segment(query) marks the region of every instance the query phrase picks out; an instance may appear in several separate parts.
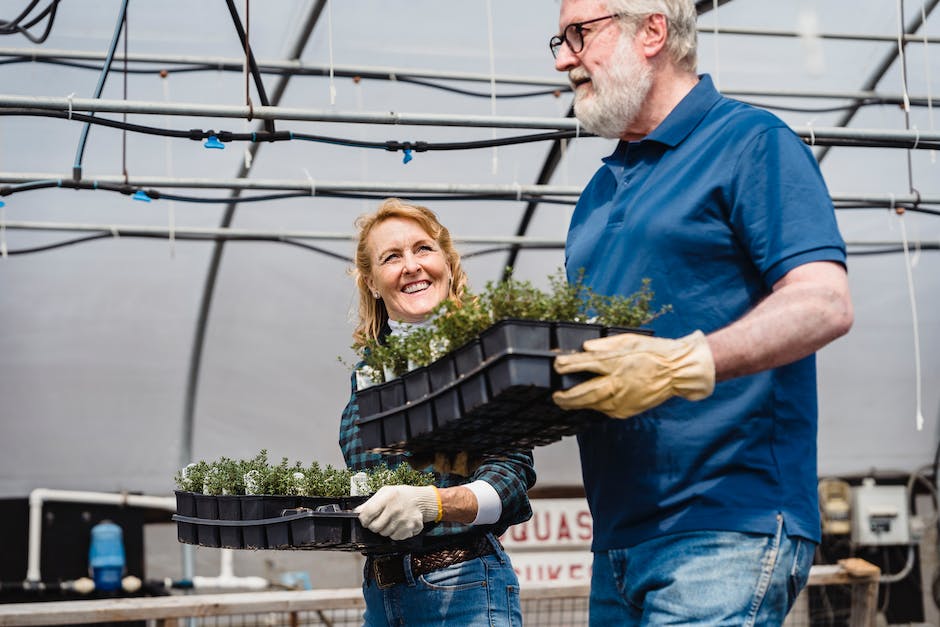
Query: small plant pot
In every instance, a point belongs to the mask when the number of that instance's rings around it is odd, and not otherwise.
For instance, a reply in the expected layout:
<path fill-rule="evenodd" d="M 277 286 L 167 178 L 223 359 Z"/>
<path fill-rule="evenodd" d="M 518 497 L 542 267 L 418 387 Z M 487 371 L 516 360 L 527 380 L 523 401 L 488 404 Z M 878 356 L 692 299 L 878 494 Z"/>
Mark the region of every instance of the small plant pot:
<path fill-rule="evenodd" d="M 495 323 L 482 332 L 480 336 L 484 355 L 488 359 L 508 351 L 519 350 L 549 350 L 551 346 L 551 323 L 542 321 L 505 319 Z"/>
<path fill-rule="evenodd" d="M 427 367 L 422 367 L 411 371 L 403 377 L 405 389 L 407 426 L 410 438 L 417 438 L 432 431 L 434 427 L 433 404 L 428 397 L 431 391 L 429 371 Z"/>
<path fill-rule="evenodd" d="M 264 497 L 259 495 L 246 495 L 240 497 L 241 513 L 242 520 L 260 520 L 264 518 L 264 507 L 263 503 Z M 245 549 L 262 549 L 266 548 L 266 535 L 263 523 L 257 525 L 249 525 L 242 527 L 242 540 Z"/>
<path fill-rule="evenodd" d="M 489 400 L 489 396 L 487 392 L 485 376 L 480 372 L 480 368 L 484 361 L 482 345 L 478 339 L 474 339 L 461 347 L 454 352 L 454 361 L 457 373 L 461 380 L 459 386 L 463 415 L 469 414 Z"/>
<path fill-rule="evenodd" d="M 384 384 L 379 387 L 379 392 L 381 399 L 381 407 L 383 412 L 398 408 L 404 405 L 405 401 L 405 389 L 403 379 L 395 379 Z"/>
<path fill-rule="evenodd" d="M 241 520 L 241 497 L 233 495 L 223 495 L 217 497 L 218 503 L 219 519 L 235 521 Z M 241 527 L 237 526 L 219 526 L 220 545 L 222 548 L 239 549 L 243 548 L 242 531 Z"/>
<path fill-rule="evenodd" d="M 198 518 L 206 520 L 218 520 L 219 517 L 217 497 L 212 495 L 195 494 L 196 508 L 196 514 Z M 214 525 L 197 525 L 197 532 L 198 544 L 202 546 L 213 547 L 217 548 L 221 546 L 219 531 L 219 527 Z"/>
<path fill-rule="evenodd" d="M 596 339 L 602 337 L 606 329 L 601 325 L 585 323 L 559 322 L 553 323 L 553 333 L 554 337 L 553 346 L 561 351 L 582 351 L 584 342 L 592 339 Z"/>
<path fill-rule="evenodd" d="M 583 351 L 583 342 L 601 337 L 606 329 L 601 325 L 579 323 L 558 322 L 554 323 L 555 347 L 563 352 L 572 351 Z M 596 374 L 588 372 L 577 372 L 559 376 L 557 389 L 567 389 L 593 378 Z"/>
<path fill-rule="evenodd" d="M 430 392 L 430 379 L 427 367 L 420 367 L 405 374 L 402 378 L 404 386 L 405 401 L 413 403 L 424 399 Z"/>
<path fill-rule="evenodd" d="M 363 390 L 359 390 L 356 394 L 359 416 L 362 418 L 367 418 L 373 415 L 380 413 L 381 409 L 381 400 L 379 386 L 373 386 Z"/>
<path fill-rule="evenodd" d="M 320 546 L 334 546 L 349 542 L 351 522 L 355 517 L 341 512 L 337 509 L 327 509 L 319 511 L 313 518 L 314 544 Z"/>
<path fill-rule="evenodd" d="M 384 432 L 383 447 L 395 447 L 400 445 L 408 440 L 407 417 L 407 411 L 401 410 L 385 416 L 383 428 Z"/>
<path fill-rule="evenodd" d="M 532 356 L 516 354 L 508 354 L 498 359 L 487 368 L 486 375 L 494 398 L 512 388 L 520 386 L 550 388 L 552 375 L 552 357 L 546 356 Z"/>
<path fill-rule="evenodd" d="M 270 549 L 290 548 L 290 525 L 286 522 L 265 523 L 266 541 L 266 547 Z M 296 508 L 297 504 L 297 497 L 291 496 L 265 495 L 263 502 L 263 511 L 265 519 L 281 517 L 284 510 Z"/>
<path fill-rule="evenodd" d="M 456 387 L 451 387 L 457 376 L 453 356 L 449 354 L 428 365 L 428 372 L 434 417 L 438 429 L 460 418 L 461 414 L 460 401 Z"/>
<path fill-rule="evenodd" d="M 380 448 L 384 446 L 386 440 L 383 433 L 383 429 L 384 417 L 375 416 L 363 419 L 360 415 L 358 422 L 360 436 L 363 448 L 367 450 Z"/>
<path fill-rule="evenodd" d="M 175 492 L 177 507 L 177 513 L 183 516 L 196 517 L 195 493 L 177 490 Z M 198 544 L 197 525 L 190 523 L 177 522 L 178 541 L 183 543 L 192 544 Z"/>
<path fill-rule="evenodd" d="M 431 400 L 418 401 L 416 405 L 409 405 L 406 412 L 409 433 L 411 439 L 419 438 L 433 431 L 435 427 L 433 409 L 433 404 Z"/>

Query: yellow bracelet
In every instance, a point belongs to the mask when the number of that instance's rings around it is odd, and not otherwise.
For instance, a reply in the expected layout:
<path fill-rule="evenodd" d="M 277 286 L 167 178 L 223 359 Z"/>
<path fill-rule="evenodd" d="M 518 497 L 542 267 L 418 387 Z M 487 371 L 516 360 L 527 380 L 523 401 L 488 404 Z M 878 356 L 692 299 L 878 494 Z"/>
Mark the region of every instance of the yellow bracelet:
<path fill-rule="evenodd" d="M 436 523 L 441 521 L 443 517 L 443 506 L 441 496 L 439 491 L 437 487 L 432 485 L 431 487 L 434 488 L 435 493 L 437 500 L 437 515 L 434 521 Z"/>

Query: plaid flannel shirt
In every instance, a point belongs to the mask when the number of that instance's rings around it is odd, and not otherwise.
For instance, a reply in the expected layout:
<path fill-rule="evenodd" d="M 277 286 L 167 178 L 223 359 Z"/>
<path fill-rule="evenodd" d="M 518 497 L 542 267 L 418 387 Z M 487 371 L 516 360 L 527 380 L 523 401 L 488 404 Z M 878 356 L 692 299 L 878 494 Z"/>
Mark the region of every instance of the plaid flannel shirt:
<path fill-rule="evenodd" d="M 500 519 L 494 524 L 485 527 L 486 531 L 501 535 L 509 526 L 528 520 L 532 513 L 526 490 L 536 483 L 533 457 L 531 451 L 518 451 L 502 457 L 486 458 L 470 477 L 452 474 L 435 474 L 437 487 L 451 487 L 479 480 L 485 481 L 495 489 L 501 500 L 502 508 Z M 342 414 L 339 436 L 339 443 L 348 467 L 354 470 L 361 470 L 383 463 L 394 469 L 403 461 L 408 461 L 408 456 L 377 454 L 363 449 L 357 421 L 359 416 L 356 394 L 356 381 L 354 372 L 351 378 L 352 395 Z M 451 535 L 468 532 L 473 526 L 467 524 L 451 522 L 443 522 L 427 533 L 436 536 Z"/>

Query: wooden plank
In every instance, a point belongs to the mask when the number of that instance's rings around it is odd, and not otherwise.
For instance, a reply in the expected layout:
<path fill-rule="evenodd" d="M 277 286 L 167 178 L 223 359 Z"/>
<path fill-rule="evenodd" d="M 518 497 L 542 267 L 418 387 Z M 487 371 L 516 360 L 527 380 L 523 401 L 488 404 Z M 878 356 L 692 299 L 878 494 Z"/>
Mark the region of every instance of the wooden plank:
<path fill-rule="evenodd" d="M 150 620 L 158 621 L 169 627 L 179 618 L 251 614 L 272 612 L 289 613 L 365 607 L 360 588 L 299 591 L 269 591 L 234 593 L 177 595 L 154 597 L 27 603 L 0 604 L 0 627 L 54 625 Z M 852 585 L 853 606 L 852 627 L 873 626 L 880 569 L 862 560 L 851 560 L 832 566 L 813 566 L 809 585 Z M 522 600 L 570 598 L 589 598 L 590 585 L 522 587 L 520 594 Z"/>
<path fill-rule="evenodd" d="M 172 596 L 10 604 L 0 605 L 0 626 L 15 625 L 30 626 L 149 620 L 185 617 L 196 617 L 273 612 L 292 612 L 365 607 L 360 588 L 300 591 L 283 591 Z"/>

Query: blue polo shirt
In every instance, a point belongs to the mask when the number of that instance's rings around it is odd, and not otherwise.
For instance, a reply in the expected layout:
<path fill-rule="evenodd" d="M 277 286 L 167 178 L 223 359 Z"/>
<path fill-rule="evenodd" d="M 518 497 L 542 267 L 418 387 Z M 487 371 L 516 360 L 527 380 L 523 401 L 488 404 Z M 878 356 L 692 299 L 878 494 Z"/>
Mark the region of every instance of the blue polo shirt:
<path fill-rule="evenodd" d="M 804 263 L 826 260 L 845 264 L 845 245 L 839 233 L 830 197 L 813 154 L 785 124 L 771 113 L 721 96 L 705 76 L 656 129 L 641 141 L 621 142 L 586 187 L 573 214 L 566 245 L 566 267 L 570 280 L 584 267 L 586 283 L 599 293 L 631 295 L 647 276 L 655 293 L 654 307 L 669 303 L 673 310 L 650 323 L 657 337 L 677 338 L 699 329 L 707 334 L 734 322 L 755 306 L 787 272 Z M 694 403 L 678 397 L 631 419 L 605 421 L 579 436 L 584 484 L 594 520 L 594 551 L 622 548 L 665 534 L 697 530 L 725 530 L 774 534 L 780 514 L 787 533 L 819 542 L 820 528 L 817 499 L 817 406 L 815 360 L 812 356 L 780 368 L 718 383 L 711 397 Z"/>

